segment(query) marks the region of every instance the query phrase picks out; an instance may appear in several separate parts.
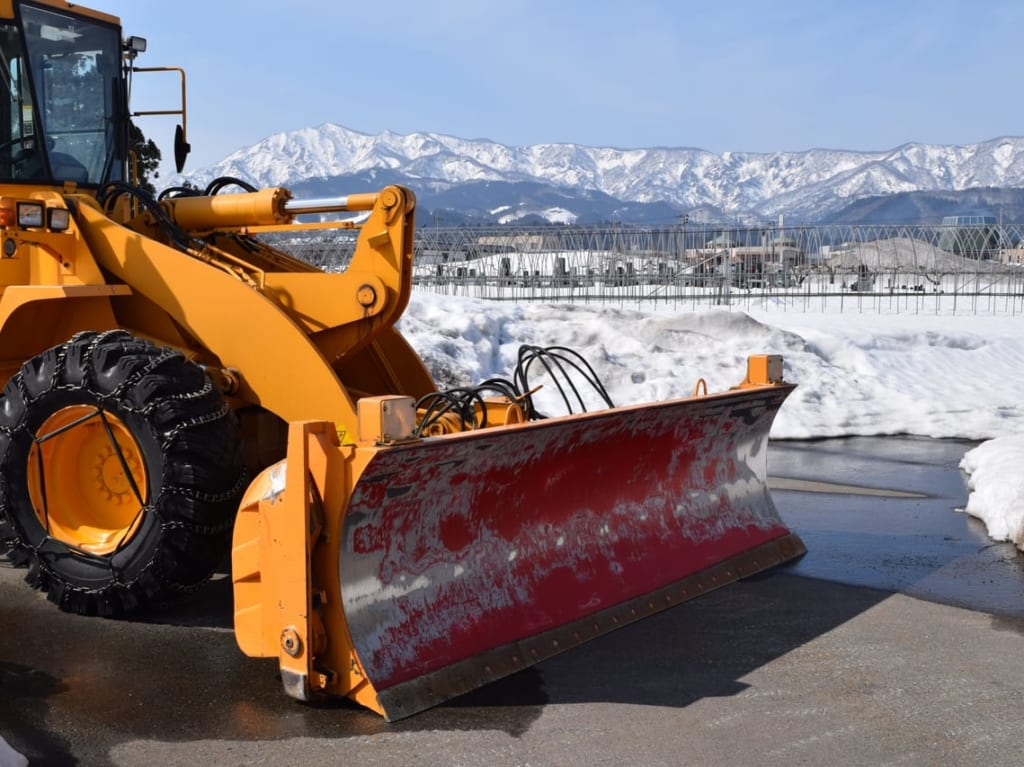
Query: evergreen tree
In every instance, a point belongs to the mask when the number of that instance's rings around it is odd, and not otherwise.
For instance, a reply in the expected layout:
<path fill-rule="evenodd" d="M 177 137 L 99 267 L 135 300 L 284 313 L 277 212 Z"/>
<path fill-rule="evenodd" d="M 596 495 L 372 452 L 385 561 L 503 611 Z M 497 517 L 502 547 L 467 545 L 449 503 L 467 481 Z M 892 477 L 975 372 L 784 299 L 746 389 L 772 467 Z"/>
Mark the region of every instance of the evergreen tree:
<path fill-rule="evenodd" d="M 132 120 L 129 124 L 129 150 L 135 156 L 134 167 L 138 175 L 137 183 L 139 187 L 151 193 L 155 193 L 156 189 L 151 180 L 159 177 L 158 168 L 162 157 L 160 150 L 152 140 L 145 137 L 142 131 Z"/>

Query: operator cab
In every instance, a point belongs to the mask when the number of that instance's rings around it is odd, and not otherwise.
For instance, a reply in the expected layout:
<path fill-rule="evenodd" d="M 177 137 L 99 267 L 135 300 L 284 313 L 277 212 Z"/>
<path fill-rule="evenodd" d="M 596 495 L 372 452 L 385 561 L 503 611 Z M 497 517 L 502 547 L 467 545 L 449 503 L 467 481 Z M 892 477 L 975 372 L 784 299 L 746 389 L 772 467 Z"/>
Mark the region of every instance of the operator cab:
<path fill-rule="evenodd" d="M 0 184 L 17 183 L 60 186 L 68 182 L 91 187 L 125 179 L 128 123 L 120 28 L 115 24 L 26 3 L 16 5 L 16 19 L 0 21 Z"/>

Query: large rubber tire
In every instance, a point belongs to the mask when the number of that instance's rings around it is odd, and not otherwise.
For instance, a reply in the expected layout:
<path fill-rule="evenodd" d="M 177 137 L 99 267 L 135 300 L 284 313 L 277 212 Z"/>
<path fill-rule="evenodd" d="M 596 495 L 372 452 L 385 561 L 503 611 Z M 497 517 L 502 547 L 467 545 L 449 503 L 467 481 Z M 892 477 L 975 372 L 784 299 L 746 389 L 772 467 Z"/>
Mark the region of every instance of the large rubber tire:
<path fill-rule="evenodd" d="M 26 580 L 66 611 L 114 617 L 151 607 L 203 583 L 225 558 L 236 508 L 245 484 L 238 425 L 218 389 L 201 369 L 176 350 L 158 347 L 121 330 L 102 333 L 84 333 L 31 359 L 9 380 L 0 397 L 0 543 L 13 563 L 30 567 Z"/>

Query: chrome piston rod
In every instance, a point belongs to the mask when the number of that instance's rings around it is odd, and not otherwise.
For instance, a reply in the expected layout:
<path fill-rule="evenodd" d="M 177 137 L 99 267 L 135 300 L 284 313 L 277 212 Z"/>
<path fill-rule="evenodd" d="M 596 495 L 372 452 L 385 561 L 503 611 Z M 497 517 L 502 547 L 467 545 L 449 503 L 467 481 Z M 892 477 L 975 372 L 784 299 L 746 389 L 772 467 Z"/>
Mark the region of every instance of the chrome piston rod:
<path fill-rule="evenodd" d="M 337 197 L 302 199 L 290 199 L 285 201 L 282 206 L 283 212 L 290 215 L 311 214 L 357 210 L 367 210 L 372 208 L 377 198 L 377 193 L 366 193 Z"/>

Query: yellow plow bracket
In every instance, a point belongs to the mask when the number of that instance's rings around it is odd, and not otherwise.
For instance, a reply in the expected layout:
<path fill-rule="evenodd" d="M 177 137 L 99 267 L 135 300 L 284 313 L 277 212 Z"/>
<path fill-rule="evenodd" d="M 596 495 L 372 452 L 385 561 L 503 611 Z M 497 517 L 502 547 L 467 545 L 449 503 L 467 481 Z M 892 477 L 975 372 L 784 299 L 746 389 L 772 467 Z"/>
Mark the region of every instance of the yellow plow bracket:
<path fill-rule="evenodd" d="M 232 560 L 235 606 L 235 635 L 240 648 L 251 657 L 278 657 L 284 690 L 292 697 L 307 701 L 324 692 L 347 696 L 381 714 L 375 694 L 355 658 L 342 611 L 338 578 L 318 578 L 315 573 L 336 570 L 340 516 L 324 514 L 324 508 L 345 508 L 352 465 L 365 457 L 352 446 L 341 447 L 333 423 L 311 421 L 291 423 L 288 436 L 288 460 L 265 470 L 252 484 L 241 504 L 235 527 Z M 328 652 L 337 667 L 331 667 L 318 660 Z"/>

